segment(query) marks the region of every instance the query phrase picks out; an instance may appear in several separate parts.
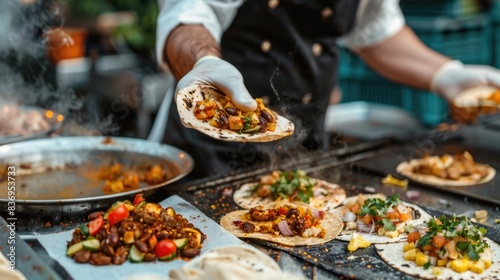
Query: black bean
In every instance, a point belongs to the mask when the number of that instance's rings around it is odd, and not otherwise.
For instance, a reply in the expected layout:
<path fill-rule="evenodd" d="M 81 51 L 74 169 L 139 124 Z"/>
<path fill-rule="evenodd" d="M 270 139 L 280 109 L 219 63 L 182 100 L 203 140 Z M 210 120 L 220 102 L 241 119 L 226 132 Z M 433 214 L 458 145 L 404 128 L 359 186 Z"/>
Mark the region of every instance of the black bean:
<path fill-rule="evenodd" d="M 223 115 L 221 115 L 218 120 L 218 125 L 222 128 L 228 128 L 229 126 L 229 122 L 227 116 Z"/>
<path fill-rule="evenodd" d="M 294 208 L 290 208 L 292 209 L 289 209 L 286 215 L 287 218 L 290 218 L 292 215 L 297 214 L 298 214 L 298 209 Z"/>
<path fill-rule="evenodd" d="M 235 116 L 238 115 L 238 110 L 236 108 L 232 107 L 226 107 L 225 109 L 228 114 L 231 115 Z"/>
<path fill-rule="evenodd" d="M 74 255 L 74 260 L 78 263 L 85 263 L 89 261 L 91 254 L 91 252 L 87 250 L 83 250 L 78 252 Z"/>
<path fill-rule="evenodd" d="M 97 211 L 95 212 L 94 212 L 88 215 L 88 219 L 89 221 L 94 220 L 100 216 L 103 216 L 104 214 L 104 212 L 102 211 Z"/>
<path fill-rule="evenodd" d="M 108 243 L 109 245 L 114 247 L 115 246 L 119 243 L 119 237 L 118 233 L 114 232 L 111 232 L 108 237 Z"/>
<path fill-rule="evenodd" d="M 147 262 L 151 262 L 155 260 L 156 259 L 156 255 L 154 253 L 150 252 L 149 252 L 147 253 L 146 253 L 143 259 L 143 261 Z"/>
<path fill-rule="evenodd" d="M 261 110 L 261 115 L 269 122 L 273 122 L 274 120 L 274 116 L 273 116 L 266 110 Z"/>
<path fill-rule="evenodd" d="M 142 237 L 141 235 L 140 240 L 145 241 L 149 239 L 152 235 L 151 231 L 147 230 L 148 231 L 143 232 Z"/>
<path fill-rule="evenodd" d="M 263 116 L 259 116 L 260 127 L 259 132 L 263 133 L 267 131 L 267 121 Z"/>
<path fill-rule="evenodd" d="M 201 250 L 198 248 L 184 248 L 181 252 L 181 254 L 183 257 L 192 258 L 197 257 L 195 256 L 199 255 Z"/>
<path fill-rule="evenodd" d="M 136 240 L 134 243 L 135 246 L 139 251 L 144 253 L 148 251 L 148 247 L 147 247 L 146 243 L 140 240 Z"/>
<path fill-rule="evenodd" d="M 105 245 L 101 246 L 101 250 L 107 255 L 110 256 L 114 256 L 114 250 L 112 246 L 108 244 L 103 244 Z"/>

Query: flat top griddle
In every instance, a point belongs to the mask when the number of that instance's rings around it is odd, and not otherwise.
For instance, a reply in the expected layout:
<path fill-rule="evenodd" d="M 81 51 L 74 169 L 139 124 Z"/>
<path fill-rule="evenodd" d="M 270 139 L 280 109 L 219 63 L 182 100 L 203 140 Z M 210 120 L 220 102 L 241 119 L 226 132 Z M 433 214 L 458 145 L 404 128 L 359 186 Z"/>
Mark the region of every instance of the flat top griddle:
<path fill-rule="evenodd" d="M 453 135 L 450 134 L 450 140 L 443 141 L 435 137 L 430 137 L 417 139 L 407 145 L 391 147 L 384 150 L 373 157 L 358 161 L 357 163 L 359 167 L 376 173 L 382 176 L 389 174 L 401 178 L 405 177 L 396 173 L 396 168 L 399 163 L 413 159 L 422 157 L 426 154 L 437 155 L 441 155 L 444 153 L 457 153 L 468 150 L 477 162 L 487 164 L 494 168 L 497 172 L 500 171 L 500 133 L 493 133 L 482 128 L 468 128 L 464 127 Z M 464 187 L 458 187 L 440 186 L 425 184 L 414 182 L 414 184 L 429 188 L 438 189 L 442 191 L 477 199 L 492 203 L 500 204 L 500 175 L 497 174 L 492 181 L 482 184 Z"/>

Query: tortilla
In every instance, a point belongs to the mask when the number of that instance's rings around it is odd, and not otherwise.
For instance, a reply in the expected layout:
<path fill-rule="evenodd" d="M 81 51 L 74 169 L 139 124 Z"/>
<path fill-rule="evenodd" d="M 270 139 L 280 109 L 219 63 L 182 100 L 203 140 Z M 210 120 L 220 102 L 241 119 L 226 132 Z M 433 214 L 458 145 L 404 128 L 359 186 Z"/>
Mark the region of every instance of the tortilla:
<path fill-rule="evenodd" d="M 474 179 L 469 177 L 462 177 L 457 180 L 446 179 L 431 175 L 418 174 L 413 172 L 413 168 L 421 162 L 422 162 L 422 159 L 415 159 L 408 162 L 403 162 L 398 165 L 396 169 L 397 172 L 417 182 L 425 184 L 438 186 L 459 187 L 472 186 L 482 184 L 491 181 L 495 177 L 496 173 L 495 169 L 489 166 L 487 167 L 488 171 L 487 175 L 479 180 Z"/>
<path fill-rule="evenodd" d="M 459 94 L 454 100 L 454 105 L 458 107 L 468 108 L 472 107 L 489 106 L 493 107 L 497 107 L 500 105 L 493 102 L 489 103 L 486 99 L 494 92 L 499 89 L 493 87 L 485 86 L 480 86 L 482 87 L 477 87 L 469 89 Z"/>
<path fill-rule="evenodd" d="M 344 229 L 337 235 L 336 239 L 349 242 L 353 232 L 357 232 L 361 237 L 373 244 L 397 243 L 399 242 L 406 241 L 407 237 L 407 233 L 400 233 L 398 237 L 392 238 L 384 236 L 380 236 L 376 233 L 371 234 L 367 233 L 359 232 L 355 230 L 348 230 Z M 433 217 L 430 215 L 421 208 L 413 204 L 401 201 L 402 205 L 408 206 L 420 212 L 420 218 L 406 221 L 406 223 L 414 226 L 425 223 Z M 349 197 L 336 209 L 335 213 L 341 220 L 343 217 L 344 211 L 357 202 L 358 196 L 352 196 L 354 197 Z M 366 198 L 377 198 L 386 199 L 385 195 L 381 194 L 375 194 L 373 195 L 365 195 Z"/>
<path fill-rule="evenodd" d="M 312 190 L 320 188 L 326 191 L 326 194 L 323 192 L 316 197 L 310 198 L 309 206 L 316 209 L 326 211 L 331 211 L 346 199 L 346 192 L 338 185 L 326 182 L 326 181 L 315 179 L 318 184 Z M 274 202 L 271 196 L 265 197 L 260 197 L 257 195 L 251 193 L 254 187 L 258 182 L 253 183 L 248 183 L 243 185 L 234 192 L 233 198 L 236 204 L 242 208 L 249 209 L 261 205 L 265 205 Z"/>
<path fill-rule="evenodd" d="M 292 134 L 294 130 L 294 124 L 289 120 L 281 116 L 277 116 L 277 123 L 275 131 L 269 131 L 262 133 L 257 133 L 251 134 L 241 133 L 227 129 L 218 128 L 210 125 L 209 120 L 200 120 L 195 117 L 194 112 L 196 101 L 204 100 L 210 97 L 220 97 L 221 93 L 217 91 L 214 87 L 202 85 L 195 85 L 183 89 L 179 91 L 176 97 L 177 109 L 182 123 L 185 127 L 194 129 L 211 137 L 219 140 L 235 142 L 268 142 L 277 140 Z"/>
<path fill-rule="evenodd" d="M 169 274 L 171 280 L 188 280 L 211 279 L 257 279 L 261 278 L 272 279 L 281 279 L 282 271 L 276 262 L 270 257 L 257 249 L 247 245 L 233 245 L 211 249 L 200 256 L 190 261 L 183 266 L 177 269 L 171 270 Z"/>
<path fill-rule="evenodd" d="M 241 221 L 243 215 L 249 212 L 249 210 L 237 210 L 226 215 L 221 219 L 220 223 L 223 228 L 237 237 L 263 240 L 272 242 L 287 246 L 291 246 L 318 245 L 333 240 L 339 233 L 342 229 L 344 223 L 335 215 L 326 211 L 320 225 L 325 229 L 326 233 L 325 238 L 311 237 L 306 238 L 299 236 L 286 236 L 280 235 L 276 237 L 272 234 L 256 233 L 246 233 L 233 223 L 235 221 Z M 278 203 L 272 203 L 265 206 L 266 210 L 272 208 L 278 205 Z M 304 207 L 311 208 L 306 204 L 293 202 L 295 203 L 286 203 L 292 205 L 300 205 Z M 252 221 L 251 222 L 257 225 L 260 223 Z"/>
<path fill-rule="evenodd" d="M 404 243 L 388 244 L 379 244 L 375 245 L 376 251 L 380 257 L 392 267 L 397 270 L 420 279 L 496 279 L 500 272 L 500 266 L 497 264 L 500 263 L 500 245 L 485 237 L 484 239 L 489 245 L 493 253 L 492 258 L 492 266 L 480 274 L 475 273 L 469 270 L 465 272 L 461 273 L 456 272 L 449 268 L 443 267 L 441 268 L 442 274 L 438 276 L 433 275 L 432 269 L 423 270 L 424 268 L 416 265 L 415 261 L 408 261 L 404 260 L 404 251 L 403 249 Z"/>

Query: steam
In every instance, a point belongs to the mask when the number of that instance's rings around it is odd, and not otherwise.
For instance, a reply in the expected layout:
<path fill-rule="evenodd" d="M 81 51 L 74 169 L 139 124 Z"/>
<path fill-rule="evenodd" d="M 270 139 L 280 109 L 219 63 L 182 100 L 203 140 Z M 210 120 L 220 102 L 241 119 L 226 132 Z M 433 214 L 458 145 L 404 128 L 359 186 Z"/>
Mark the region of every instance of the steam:
<path fill-rule="evenodd" d="M 48 41 L 47 36 L 52 32 L 64 32 L 64 26 L 63 13 L 66 0 L 0 0 L 0 105 L 11 103 L 36 106 L 52 110 L 64 115 L 66 120 L 71 120 L 78 123 L 79 129 L 87 130 L 81 132 L 87 134 L 113 134 L 118 130 L 116 122 L 112 122 L 112 113 L 108 111 L 99 112 L 99 104 L 95 103 L 87 104 L 87 99 L 74 89 L 60 87 L 57 82 L 56 71 L 56 66 L 47 60 L 47 52 L 52 42 Z M 70 39 L 67 43 L 72 43 Z"/>

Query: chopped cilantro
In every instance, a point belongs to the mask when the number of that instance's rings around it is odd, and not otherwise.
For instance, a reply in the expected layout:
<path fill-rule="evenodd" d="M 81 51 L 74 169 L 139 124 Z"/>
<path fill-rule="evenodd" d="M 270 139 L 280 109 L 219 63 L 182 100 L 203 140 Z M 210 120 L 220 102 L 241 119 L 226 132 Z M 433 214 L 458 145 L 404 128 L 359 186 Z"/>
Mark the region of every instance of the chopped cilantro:
<path fill-rule="evenodd" d="M 274 199 L 281 198 L 286 199 L 291 197 L 289 196 L 294 196 L 294 200 L 298 200 L 305 203 L 309 203 L 310 199 L 314 195 L 313 191 L 316 181 L 305 175 L 305 173 L 299 170 L 295 171 L 285 172 L 280 172 L 280 176 L 276 181 L 270 188 L 271 194 Z"/>
<path fill-rule="evenodd" d="M 383 220 L 378 223 L 381 223 L 382 224 L 384 229 L 387 231 L 394 231 L 396 228 L 393 222 L 392 223 L 389 219 L 385 218 Z"/>
<path fill-rule="evenodd" d="M 428 262 L 423 265 L 424 270 L 426 270 L 430 268 L 431 264 L 432 263 Z"/>
<path fill-rule="evenodd" d="M 391 196 L 390 196 L 386 198 L 386 202 L 388 205 L 389 206 L 396 206 L 400 204 L 400 199 L 398 195 L 396 194 Z"/>

